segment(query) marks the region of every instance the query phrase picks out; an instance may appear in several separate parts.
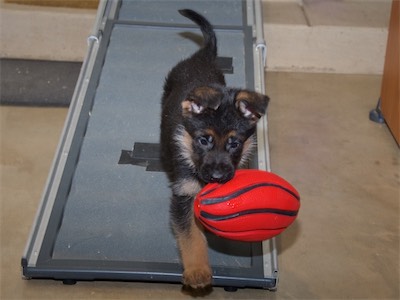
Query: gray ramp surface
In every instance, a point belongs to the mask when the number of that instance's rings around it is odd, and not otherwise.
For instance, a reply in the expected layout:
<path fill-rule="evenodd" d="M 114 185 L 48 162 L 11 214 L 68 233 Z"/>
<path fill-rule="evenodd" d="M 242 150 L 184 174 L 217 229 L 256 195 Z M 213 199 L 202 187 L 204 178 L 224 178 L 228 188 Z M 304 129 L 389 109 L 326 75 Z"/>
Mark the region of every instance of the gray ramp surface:
<path fill-rule="evenodd" d="M 60 259 L 165 262 L 180 262 L 174 239 L 169 226 L 169 202 L 170 192 L 167 179 L 163 172 L 149 172 L 143 166 L 119 165 L 118 160 L 122 149 L 131 149 L 135 142 L 159 143 L 160 102 L 164 80 L 167 73 L 177 62 L 198 50 L 199 46 L 193 39 L 197 40 L 200 35 L 199 29 L 190 29 L 142 26 L 126 24 L 116 24 L 113 28 L 105 59 L 90 115 L 86 132 L 65 208 L 62 221 L 53 250 L 53 258 Z M 240 31 L 216 30 L 220 50 L 219 55 L 233 58 L 234 74 L 225 75 L 228 85 L 245 87 L 244 33 Z M 210 236 L 211 260 L 213 265 L 224 265 L 245 267 L 251 265 L 251 244 L 225 241 L 222 246 L 216 237 Z"/>
<path fill-rule="evenodd" d="M 199 0 L 195 1 L 173 0 L 149 0 L 129 1 L 122 1 L 120 12 L 118 18 L 120 20 L 127 20 L 140 22 L 153 23 L 189 24 L 193 26 L 193 22 L 177 13 L 177 10 L 182 9 L 193 9 L 205 16 L 214 26 L 226 25 L 233 26 L 243 26 L 243 18 L 244 8 L 241 0 Z"/>

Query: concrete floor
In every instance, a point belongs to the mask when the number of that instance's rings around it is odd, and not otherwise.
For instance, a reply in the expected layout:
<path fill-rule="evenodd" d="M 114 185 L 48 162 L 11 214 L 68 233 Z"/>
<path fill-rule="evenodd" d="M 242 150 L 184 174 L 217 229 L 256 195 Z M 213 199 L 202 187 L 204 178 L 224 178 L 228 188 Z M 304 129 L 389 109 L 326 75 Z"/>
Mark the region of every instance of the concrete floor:
<path fill-rule="evenodd" d="M 302 196 L 302 207 L 297 221 L 278 238 L 280 270 L 280 281 L 277 292 L 249 289 L 228 293 L 216 287 L 207 299 L 399 299 L 399 149 L 386 126 L 373 123 L 368 119 L 368 113 L 376 104 L 380 91 L 381 75 L 347 75 L 296 73 L 267 73 L 268 93 L 271 97 L 269 117 L 272 168 L 274 172 L 286 178 L 296 186 Z M 20 260 L 38 205 L 67 111 L 61 108 L 34 108 L 2 106 L 0 110 L 1 130 L 1 283 L 0 299 L 180 299 L 189 298 L 181 292 L 179 285 L 129 282 L 79 282 L 74 286 L 67 286 L 53 280 L 23 280 L 20 267 Z"/>

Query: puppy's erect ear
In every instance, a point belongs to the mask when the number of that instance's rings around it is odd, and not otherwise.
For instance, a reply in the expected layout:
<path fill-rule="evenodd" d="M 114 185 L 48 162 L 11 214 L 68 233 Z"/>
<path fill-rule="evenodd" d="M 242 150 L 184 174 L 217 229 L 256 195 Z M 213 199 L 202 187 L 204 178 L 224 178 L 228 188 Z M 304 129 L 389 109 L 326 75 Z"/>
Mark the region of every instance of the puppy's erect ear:
<path fill-rule="evenodd" d="M 258 93 L 244 90 L 242 90 L 237 93 L 235 100 L 236 107 L 243 117 L 250 120 L 255 123 L 265 114 L 269 101 L 269 97 Z"/>
<path fill-rule="evenodd" d="M 181 104 L 182 106 L 182 112 L 184 116 L 188 116 L 196 114 L 201 114 L 205 109 L 209 108 L 215 110 L 217 110 L 221 102 L 222 92 L 216 88 L 207 86 L 199 87 L 192 90 L 188 95 L 185 100 L 183 100 Z"/>

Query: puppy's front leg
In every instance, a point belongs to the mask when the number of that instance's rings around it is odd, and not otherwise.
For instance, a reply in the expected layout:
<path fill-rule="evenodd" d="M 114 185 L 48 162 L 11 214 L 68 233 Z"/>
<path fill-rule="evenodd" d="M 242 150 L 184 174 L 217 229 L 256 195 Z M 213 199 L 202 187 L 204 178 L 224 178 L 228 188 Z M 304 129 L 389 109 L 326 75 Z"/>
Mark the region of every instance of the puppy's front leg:
<path fill-rule="evenodd" d="M 171 220 L 174 229 L 180 252 L 184 269 L 183 276 L 183 284 L 196 289 L 199 288 L 203 288 L 211 285 L 212 279 L 212 272 L 209 265 L 207 241 L 203 233 L 203 228 L 196 219 L 193 213 L 193 197 L 184 196 L 186 197 L 173 196 L 173 200 L 171 204 Z"/>
<path fill-rule="evenodd" d="M 199 226 L 198 221 L 192 216 L 191 226 L 189 232 L 178 235 L 178 241 L 181 252 L 182 260 L 184 268 L 183 279 L 183 283 L 192 287 L 193 288 L 203 288 L 211 284 L 212 276 L 208 260 L 207 243 L 203 233 Z"/>

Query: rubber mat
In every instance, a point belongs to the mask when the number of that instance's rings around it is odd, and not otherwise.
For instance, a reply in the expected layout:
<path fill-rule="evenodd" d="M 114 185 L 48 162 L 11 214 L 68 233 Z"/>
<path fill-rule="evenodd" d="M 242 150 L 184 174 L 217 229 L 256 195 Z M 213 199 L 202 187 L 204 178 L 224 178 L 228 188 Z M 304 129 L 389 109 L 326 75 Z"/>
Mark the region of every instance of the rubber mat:
<path fill-rule="evenodd" d="M 78 62 L 65 62 L 36 60 L 8 59 L 3 59 L 0 59 L 0 104 L 5 105 L 42 106 L 68 106 L 72 98 L 75 86 L 77 82 L 82 63 Z"/>

